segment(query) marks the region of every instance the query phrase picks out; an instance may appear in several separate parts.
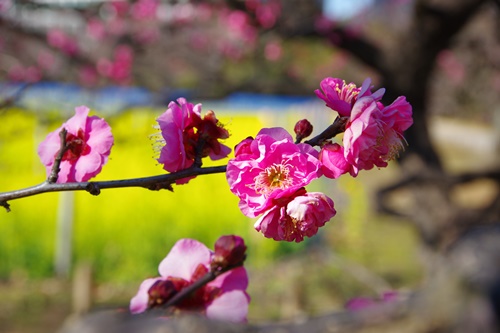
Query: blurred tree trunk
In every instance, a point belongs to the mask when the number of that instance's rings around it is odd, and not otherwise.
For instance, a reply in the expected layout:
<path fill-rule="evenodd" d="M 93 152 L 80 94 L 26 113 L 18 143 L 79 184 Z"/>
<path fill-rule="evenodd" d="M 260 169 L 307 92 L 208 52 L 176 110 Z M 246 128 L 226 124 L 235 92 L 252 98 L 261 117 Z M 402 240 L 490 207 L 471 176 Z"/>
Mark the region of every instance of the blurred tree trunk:
<path fill-rule="evenodd" d="M 386 102 L 392 101 L 398 96 L 402 95 L 407 97 L 413 107 L 414 115 L 414 124 L 404 133 L 409 145 L 408 152 L 412 152 L 421 157 L 427 167 L 441 171 L 442 167 L 441 162 L 430 140 L 427 123 L 427 113 L 429 83 L 434 69 L 438 53 L 449 46 L 452 39 L 487 0 L 446 0 L 442 1 L 426 0 L 421 0 L 416 3 L 411 23 L 408 30 L 400 34 L 394 47 L 384 53 L 381 71 L 383 84 L 387 91 L 384 97 Z"/>

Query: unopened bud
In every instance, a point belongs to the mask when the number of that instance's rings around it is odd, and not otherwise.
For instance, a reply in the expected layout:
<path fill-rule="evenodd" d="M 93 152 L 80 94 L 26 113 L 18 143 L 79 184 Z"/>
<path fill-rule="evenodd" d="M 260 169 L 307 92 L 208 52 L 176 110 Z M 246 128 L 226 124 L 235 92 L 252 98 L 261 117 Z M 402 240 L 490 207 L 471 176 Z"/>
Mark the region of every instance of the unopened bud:
<path fill-rule="evenodd" d="M 299 120 L 295 125 L 294 130 L 296 137 L 297 142 L 298 142 L 312 134 L 313 128 L 312 124 L 306 119 L 301 119 L 303 120 Z"/>
<path fill-rule="evenodd" d="M 212 270 L 218 270 L 226 268 L 232 266 L 236 266 L 242 264 L 246 257 L 245 253 L 247 248 L 242 238 L 238 236 L 230 235 L 225 235 L 227 236 L 222 236 L 216 241 L 214 249 L 214 254 L 211 265 Z"/>
<path fill-rule="evenodd" d="M 151 308 L 159 306 L 165 303 L 169 300 L 183 288 L 189 283 L 185 280 L 178 278 L 170 277 L 166 280 L 158 280 L 149 288 L 148 293 L 149 300 L 148 301 L 148 307 Z"/>

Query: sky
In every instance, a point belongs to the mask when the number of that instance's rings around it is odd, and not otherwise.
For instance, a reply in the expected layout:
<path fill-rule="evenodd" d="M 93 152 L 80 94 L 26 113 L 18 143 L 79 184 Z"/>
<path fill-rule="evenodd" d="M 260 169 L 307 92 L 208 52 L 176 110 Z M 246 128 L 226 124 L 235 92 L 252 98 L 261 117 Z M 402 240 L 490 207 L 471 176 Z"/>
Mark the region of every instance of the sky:
<path fill-rule="evenodd" d="M 374 0 L 323 0 L 323 9 L 325 16 L 333 20 L 347 20 L 355 15 L 367 7 L 373 4 Z"/>

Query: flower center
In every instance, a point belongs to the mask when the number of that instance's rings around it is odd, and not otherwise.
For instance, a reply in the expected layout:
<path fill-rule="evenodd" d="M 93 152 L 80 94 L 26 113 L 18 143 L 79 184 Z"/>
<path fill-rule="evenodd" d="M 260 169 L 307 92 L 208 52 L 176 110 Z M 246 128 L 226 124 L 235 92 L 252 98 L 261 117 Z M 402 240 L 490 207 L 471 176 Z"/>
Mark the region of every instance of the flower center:
<path fill-rule="evenodd" d="M 389 141 L 388 146 L 388 152 L 383 160 L 388 161 L 393 160 L 399 157 L 400 151 L 404 151 L 405 147 L 403 142 L 404 138 L 400 138 L 398 134 L 396 133 L 395 133 L 393 138 Z"/>
<path fill-rule="evenodd" d="M 257 193 L 264 194 L 269 194 L 276 189 L 285 189 L 293 184 L 293 180 L 289 176 L 290 170 L 287 165 L 279 164 L 274 164 L 261 171 L 254 179 L 255 183 L 254 188 Z"/>
<path fill-rule="evenodd" d="M 359 94 L 360 88 L 357 88 L 355 84 L 354 83 L 346 84 L 344 80 L 342 85 L 337 84 L 335 85 L 335 89 L 339 95 L 340 99 L 348 103 L 354 104 L 356 100 L 357 95 Z"/>
<path fill-rule="evenodd" d="M 88 154 L 90 150 L 90 148 L 85 141 L 84 137 L 85 135 L 83 130 L 80 128 L 76 136 L 70 133 L 67 133 L 66 138 L 66 145 L 67 149 L 64 154 L 62 160 L 68 160 L 72 161 L 78 159 L 80 156 Z"/>

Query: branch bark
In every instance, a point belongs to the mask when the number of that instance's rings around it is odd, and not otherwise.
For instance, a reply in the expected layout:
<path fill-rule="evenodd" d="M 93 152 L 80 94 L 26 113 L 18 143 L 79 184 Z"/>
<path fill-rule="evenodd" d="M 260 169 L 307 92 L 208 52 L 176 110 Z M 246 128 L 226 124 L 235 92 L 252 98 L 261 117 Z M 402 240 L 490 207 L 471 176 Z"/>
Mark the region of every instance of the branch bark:
<path fill-rule="evenodd" d="M 47 181 L 35 186 L 19 190 L 0 193 L 0 205 L 9 210 L 9 206 L 8 201 L 49 192 L 76 191 L 86 191 L 93 195 L 98 195 L 102 189 L 133 187 L 140 187 L 152 190 L 170 189 L 175 180 L 193 176 L 221 173 L 226 172 L 226 166 L 204 167 L 193 167 L 173 173 L 148 177 L 136 178 L 131 179 L 91 182 L 61 183 L 50 183 Z"/>

